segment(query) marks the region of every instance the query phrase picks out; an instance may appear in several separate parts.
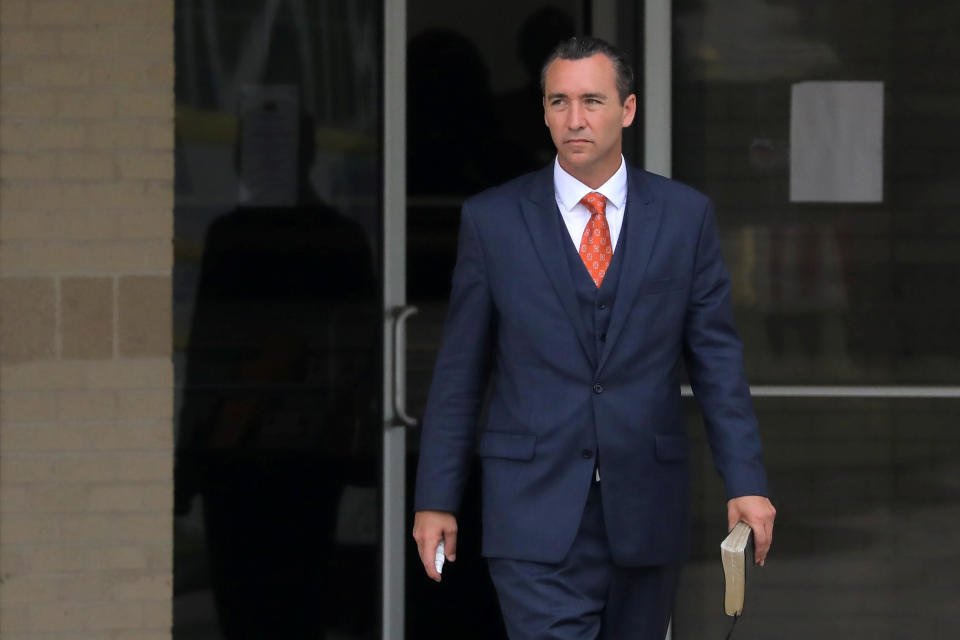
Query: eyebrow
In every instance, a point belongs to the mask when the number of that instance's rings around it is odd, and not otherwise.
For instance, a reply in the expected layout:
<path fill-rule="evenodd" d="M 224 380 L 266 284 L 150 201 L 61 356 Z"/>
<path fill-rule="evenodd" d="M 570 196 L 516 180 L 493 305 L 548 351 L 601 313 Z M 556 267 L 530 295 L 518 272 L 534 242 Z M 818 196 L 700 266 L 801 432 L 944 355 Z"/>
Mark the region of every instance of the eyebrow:
<path fill-rule="evenodd" d="M 583 98 L 592 98 L 605 99 L 607 98 L 606 94 L 602 93 L 598 93 L 585 93 L 578 97 Z M 547 95 L 547 99 L 550 100 L 557 98 L 568 98 L 569 96 L 564 93 L 552 93 Z"/>

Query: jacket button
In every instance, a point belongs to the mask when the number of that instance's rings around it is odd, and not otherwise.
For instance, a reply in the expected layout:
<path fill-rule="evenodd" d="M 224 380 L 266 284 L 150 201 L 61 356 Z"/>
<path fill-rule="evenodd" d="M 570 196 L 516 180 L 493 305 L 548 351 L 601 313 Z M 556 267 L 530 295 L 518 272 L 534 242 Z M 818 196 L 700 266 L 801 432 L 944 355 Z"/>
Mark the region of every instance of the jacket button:
<path fill-rule="evenodd" d="M 594 454 L 592 450 L 588 449 L 582 449 L 581 454 L 584 459 L 588 459 L 592 458 Z"/>
<path fill-rule="evenodd" d="M 601 304 L 598 304 L 598 309 L 601 310 L 606 310 L 607 306 L 607 305 L 603 303 L 599 303 Z"/>
<path fill-rule="evenodd" d="M 593 389 L 595 393 L 599 394 L 603 392 L 604 388 L 602 384 L 598 383 L 597 383 L 593 385 Z"/>

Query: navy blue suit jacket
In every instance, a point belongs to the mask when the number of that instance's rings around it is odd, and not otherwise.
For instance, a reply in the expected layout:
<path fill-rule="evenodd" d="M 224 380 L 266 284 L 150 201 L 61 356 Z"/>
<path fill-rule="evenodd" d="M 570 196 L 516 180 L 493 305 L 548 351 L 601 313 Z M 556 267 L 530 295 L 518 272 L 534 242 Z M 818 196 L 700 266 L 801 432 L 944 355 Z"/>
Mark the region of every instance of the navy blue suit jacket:
<path fill-rule="evenodd" d="M 482 459 L 483 552 L 485 556 L 558 563 L 567 554 L 578 528 L 596 462 L 583 452 L 599 451 L 603 505 L 611 555 L 619 566 L 644 566 L 680 561 L 684 553 L 688 513 L 688 446 L 680 395 L 682 362 L 702 409 L 714 460 L 730 497 L 767 494 L 760 440 L 742 362 L 742 346 L 733 324 L 729 277 L 721 256 L 716 225 L 709 199 L 689 187 L 638 169 L 629 168 L 625 229 L 616 250 L 626 250 L 604 348 L 598 354 L 580 311 L 563 241 L 570 241 L 555 203 L 552 165 L 470 198 L 463 206 L 458 252 L 448 315 L 425 414 L 415 495 L 415 509 L 457 512 L 474 452 Z M 488 421 L 478 426 L 478 411 L 489 379 L 492 385 Z"/>

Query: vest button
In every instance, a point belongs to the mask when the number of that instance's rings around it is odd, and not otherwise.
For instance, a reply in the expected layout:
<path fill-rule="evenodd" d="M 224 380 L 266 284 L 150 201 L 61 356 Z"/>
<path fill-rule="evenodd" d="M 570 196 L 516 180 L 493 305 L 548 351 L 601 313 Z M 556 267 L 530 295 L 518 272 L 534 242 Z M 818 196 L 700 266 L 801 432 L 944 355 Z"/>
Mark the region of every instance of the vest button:
<path fill-rule="evenodd" d="M 598 309 L 601 310 L 605 310 L 607 307 L 607 305 L 603 303 L 599 303 L 601 304 L 598 304 Z"/>
<path fill-rule="evenodd" d="M 597 383 L 593 385 L 593 389 L 595 393 L 599 394 L 603 392 L 604 388 L 602 384 L 598 383 Z"/>
<path fill-rule="evenodd" d="M 581 454 L 584 459 L 588 459 L 592 458 L 594 454 L 592 450 L 588 449 L 582 449 Z"/>

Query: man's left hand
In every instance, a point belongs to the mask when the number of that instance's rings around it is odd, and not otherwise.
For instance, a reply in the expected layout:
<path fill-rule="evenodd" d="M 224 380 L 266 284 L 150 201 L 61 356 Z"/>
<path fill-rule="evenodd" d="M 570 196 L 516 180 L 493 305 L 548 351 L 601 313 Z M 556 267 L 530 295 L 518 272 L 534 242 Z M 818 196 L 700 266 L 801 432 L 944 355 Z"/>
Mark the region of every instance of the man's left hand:
<path fill-rule="evenodd" d="M 728 500 L 728 532 L 741 520 L 747 523 L 753 531 L 755 551 L 755 563 L 763 566 L 772 541 L 774 522 L 776 511 L 769 499 L 762 496 L 742 496 Z"/>

